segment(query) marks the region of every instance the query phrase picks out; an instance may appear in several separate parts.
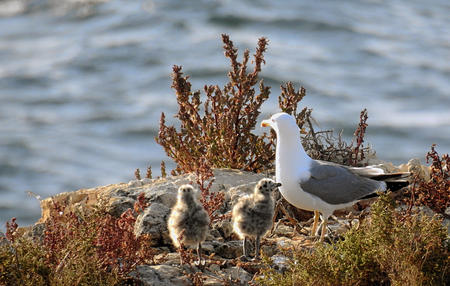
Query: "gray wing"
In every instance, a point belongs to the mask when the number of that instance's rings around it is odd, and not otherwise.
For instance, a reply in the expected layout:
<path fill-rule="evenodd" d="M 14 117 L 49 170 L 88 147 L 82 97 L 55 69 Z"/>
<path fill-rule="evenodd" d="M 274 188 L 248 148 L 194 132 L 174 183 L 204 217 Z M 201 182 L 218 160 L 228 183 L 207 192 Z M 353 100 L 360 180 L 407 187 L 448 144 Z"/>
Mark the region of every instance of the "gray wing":
<path fill-rule="evenodd" d="M 323 161 L 313 161 L 310 170 L 311 176 L 309 179 L 300 182 L 301 189 L 306 192 L 318 197 L 324 201 L 331 204 L 341 204 L 355 201 L 375 192 L 380 190 L 384 190 L 385 186 L 385 182 L 379 182 L 368 178 L 362 177 L 357 174 L 353 173 L 350 169 L 340 165 Z"/>

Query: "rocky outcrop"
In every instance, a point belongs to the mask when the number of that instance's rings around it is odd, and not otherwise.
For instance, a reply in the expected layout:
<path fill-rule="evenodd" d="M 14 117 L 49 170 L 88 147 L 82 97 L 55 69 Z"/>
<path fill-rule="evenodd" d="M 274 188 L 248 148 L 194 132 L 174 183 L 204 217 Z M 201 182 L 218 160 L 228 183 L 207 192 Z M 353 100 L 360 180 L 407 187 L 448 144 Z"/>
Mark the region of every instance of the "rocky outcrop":
<path fill-rule="evenodd" d="M 240 263 L 236 258 L 242 255 L 242 243 L 233 232 L 230 215 L 233 204 L 242 196 L 251 193 L 256 183 L 264 177 L 272 177 L 274 174 L 258 174 L 227 169 L 216 169 L 214 173 L 215 179 L 210 192 L 225 192 L 225 202 L 220 211 L 226 218 L 214 223 L 210 229 L 203 247 L 204 255 L 208 256 L 206 265 L 201 269 L 193 265 L 180 265 L 180 256 L 172 245 L 167 228 L 167 221 L 171 207 L 175 204 L 178 187 L 184 184 L 194 182 L 195 178 L 193 174 L 155 179 L 134 180 L 127 183 L 123 183 L 59 194 L 53 197 L 41 201 L 42 217 L 32 230 L 33 236 L 43 232 L 43 224 L 49 217 L 51 205 L 56 202 L 70 209 L 85 212 L 89 211 L 93 206 L 100 206 L 113 216 L 119 216 L 125 211 L 133 206 L 138 196 L 143 193 L 150 205 L 137 217 L 134 229 L 136 237 L 146 233 L 152 247 L 158 248 L 157 254 L 154 258 L 155 265 L 139 265 L 131 275 L 142 281 L 143 285 L 191 285 L 193 280 L 200 273 L 204 285 L 222 285 L 227 283 L 234 285 L 246 285 L 253 277 L 252 272 L 245 267 L 240 267 Z M 303 221 L 294 229 L 292 223 L 279 223 L 270 234 L 263 238 L 261 250 L 265 255 L 270 257 L 274 263 L 274 268 L 283 271 L 287 267 L 285 258 L 280 250 L 289 246 L 309 248 L 313 246 L 313 239 L 307 235 L 311 221 L 307 222 Z M 329 226 L 334 235 L 342 234 L 359 221 L 345 211 L 338 214 L 339 218 L 330 221 Z M 429 176 L 429 170 L 417 161 L 412 160 L 407 164 L 396 167 L 389 163 L 381 165 L 384 169 L 390 172 L 403 171 L 413 171 L 424 177 Z"/>

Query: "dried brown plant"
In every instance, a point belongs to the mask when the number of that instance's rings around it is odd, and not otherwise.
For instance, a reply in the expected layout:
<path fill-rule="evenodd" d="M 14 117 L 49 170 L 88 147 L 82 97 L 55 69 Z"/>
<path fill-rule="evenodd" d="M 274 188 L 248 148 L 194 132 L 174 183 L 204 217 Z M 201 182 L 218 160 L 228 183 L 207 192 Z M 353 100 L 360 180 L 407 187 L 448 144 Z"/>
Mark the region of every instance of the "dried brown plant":
<path fill-rule="evenodd" d="M 214 181 L 214 176 L 213 171 L 210 166 L 206 161 L 207 160 L 203 158 L 199 166 L 195 171 L 196 177 L 196 183 L 199 187 L 201 194 L 200 201 L 207 212 L 209 216 L 210 220 L 210 225 L 218 221 L 224 219 L 223 215 L 218 214 L 218 210 L 222 207 L 225 199 L 225 194 L 222 192 L 212 192 L 210 191 L 212 184 Z"/>
<path fill-rule="evenodd" d="M 438 153 L 435 149 L 436 145 L 434 143 L 431 147 L 431 151 L 428 152 L 426 156 L 427 163 L 431 162 L 431 167 L 430 179 L 427 181 L 416 174 L 410 188 L 410 197 L 409 201 L 410 205 L 425 205 L 429 207 L 434 211 L 443 214 L 448 207 L 450 207 L 450 177 L 449 173 L 450 167 L 450 159 L 448 154 L 445 154 L 440 157 Z"/>
<path fill-rule="evenodd" d="M 177 164 L 176 173 L 190 173 L 199 168 L 203 157 L 214 169 L 223 167 L 256 171 L 264 169 L 273 161 L 273 152 L 267 152 L 271 147 L 271 143 L 266 142 L 265 136 L 257 136 L 251 132 L 256 125 L 260 107 L 269 96 L 270 88 L 265 86 L 258 78 L 264 59 L 264 55 L 268 41 L 264 38 L 259 39 L 254 59 L 254 68 L 250 73 L 247 69 L 250 55 L 248 50 L 244 51 L 243 60 L 239 63 L 237 50 L 227 35 L 222 35 L 222 40 L 224 44 L 225 56 L 231 61 L 231 68 L 228 74 L 229 81 L 222 89 L 216 85 L 204 86 L 204 103 L 201 102 L 201 91 L 192 92 L 188 77 L 184 76 L 180 66 L 174 66 L 172 76 L 173 82 L 172 86 L 176 92 L 179 109 L 176 116 L 180 122 L 180 128 L 179 132 L 174 126 L 167 126 L 163 112 L 161 116 L 159 136 L 155 139 L 165 150 L 168 156 L 172 158 Z M 259 91 L 254 87 L 259 83 Z"/>
<path fill-rule="evenodd" d="M 141 180 L 140 171 L 140 170 L 138 167 L 135 171 L 134 175 L 135 175 L 136 180 Z"/>
<path fill-rule="evenodd" d="M 302 138 L 302 142 L 304 147 L 307 152 L 313 159 L 317 159 L 329 161 L 345 165 L 358 166 L 364 165 L 365 159 L 374 154 L 374 151 L 368 146 L 363 146 L 365 132 L 367 116 L 367 112 L 365 109 L 361 112 L 360 121 L 354 134 L 354 137 L 351 143 L 345 142 L 342 138 L 342 131 L 336 135 L 333 130 L 325 130 L 315 131 L 311 116 L 311 110 L 305 110 L 305 123 L 303 129 L 304 136 Z M 356 141 L 356 147 L 354 145 Z"/>
<path fill-rule="evenodd" d="M 166 166 L 164 161 L 161 161 L 160 170 L 162 179 L 163 177 L 164 179 L 167 175 L 166 170 Z"/>
<path fill-rule="evenodd" d="M 152 179 L 152 171 L 151 166 L 149 166 L 147 167 L 146 178 L 151 179 Z"/>
<path fill-rule="evenodd" d="M 16 222 L 16 218 L 14 217 L 10 219 L 12 220 L 6 222 L 6 234 L 5 232 L 6 239 L 12 242 L 14 242 L 15 239 L 17 234 L 16 231 L 18 227 L 18 225 Z"/>
<path fill-rule="evenodd" d="M 14 219 L 7 224 L 7 239 L 13 252 L 8 251 L 0 253 L 0 260 L 6 263 L 0 269 L 8 269 L 9 275 L 0 275 L 0 285 L 6 280 L 9 286 L 19 281 L 24 285 L 30 285 L 36 281 L 47 281 L 44 285 L 111 285 L 128 279 L 128 275 L 137 265 L 147 263 L 154 263 L 153 259 L 155 252 L 154 248 L 150 247 L 148 237 L 144 235 L 138 237 L 134 236 L 134 225 L 138 214 L 144 211 L 148 204 L 143 193 L 138 196 L 133 209 L 129 209 L 118 218 L 110 215 L 100 210 L 94 210 L 82 213 L 69 210 L 65 205 L 55 202 L 51 205 L 49 218 L 45 223 L 45 231 L 42 239 L 30 240 L 21 236 L 16 238 L 17 226 Z M 27 274 L 28 271 L 33 271 L 32 277 Z"/>
<path fill-rule="evenodd" d="M 364 137 L 367 125 L 367 122 L 366 124 L 368 118 L 367 109 L 365 109 L 361 111 L 360 116 L 360 121 L 357 128 L 354 133 L 354 141 L 356 141 L 356 145 L 357 146 L 353 147 L 353 151 L 349 160 L 349 165 L 356 166 L 358 162 L 364 160 L 365 156 L 363 147 L 362 145 L 364 141 Z M 352 143 L 353 145 L 353 140 Z"/>
<path fill-rule="evenodd" d="M 197 272 L 193 273 L 188 273 L 187 276 L 191 281 L 193 286 L 203 286 L 206 279 L 206 278 L 203 273 L 204 272 Z"/>

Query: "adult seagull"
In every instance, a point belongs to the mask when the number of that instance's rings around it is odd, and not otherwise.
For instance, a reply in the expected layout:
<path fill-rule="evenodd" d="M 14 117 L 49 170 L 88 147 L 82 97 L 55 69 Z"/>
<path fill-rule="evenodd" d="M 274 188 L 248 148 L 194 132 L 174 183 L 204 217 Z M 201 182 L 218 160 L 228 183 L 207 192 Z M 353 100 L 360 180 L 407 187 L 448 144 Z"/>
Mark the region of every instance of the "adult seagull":
<path fill-rule="evenodd" d="M 286 113 L 276 113 L 269 119 L 262 121 L 261 126 L 273 128 L 277 135 L 276 154 L 276 181 L 281 184 L 280 191 L 283 197 L 290 203 L 296 207 L 305 210 L 314 211 L 314 222 L 311 232 L 313 236 L 316 231 L 320 213 L 322 217 L 322 227 L 320 241 L 323 241 L 329 216 L 331 216 L 335 210 L 345 208 L 352 205 L 359 200 L 372 196 L 378 191 L 385 191 L 388 187 L 386 180 L 403 177 L 409 173 L 385 174 L 381 168 L 375 166 L 359 167 L 349 167 L 326 161 L 316 160 L 309 157 L 301 144 L 299 128 L 294 117 Z"/>

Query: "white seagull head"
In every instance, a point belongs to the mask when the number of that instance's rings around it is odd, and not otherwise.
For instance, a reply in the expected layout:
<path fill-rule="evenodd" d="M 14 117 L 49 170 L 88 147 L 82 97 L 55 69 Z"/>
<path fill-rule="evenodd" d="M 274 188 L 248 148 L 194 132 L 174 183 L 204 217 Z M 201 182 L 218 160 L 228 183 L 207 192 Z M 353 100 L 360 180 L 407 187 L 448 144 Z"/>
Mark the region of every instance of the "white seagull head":
<path fill-rule="evenodd" d="M 294 117 L 293 116 L 283 112 L 279 113 L 277 113 L 273 115 L 272 115 L 270 119 L 264 120 L 261 122 L 261 126 L 264 127 L 270 127 L 275 130 L 277 134 L 287 132 L 291 132 L 294 130 L 299 130 L 298 126 Z"/>

